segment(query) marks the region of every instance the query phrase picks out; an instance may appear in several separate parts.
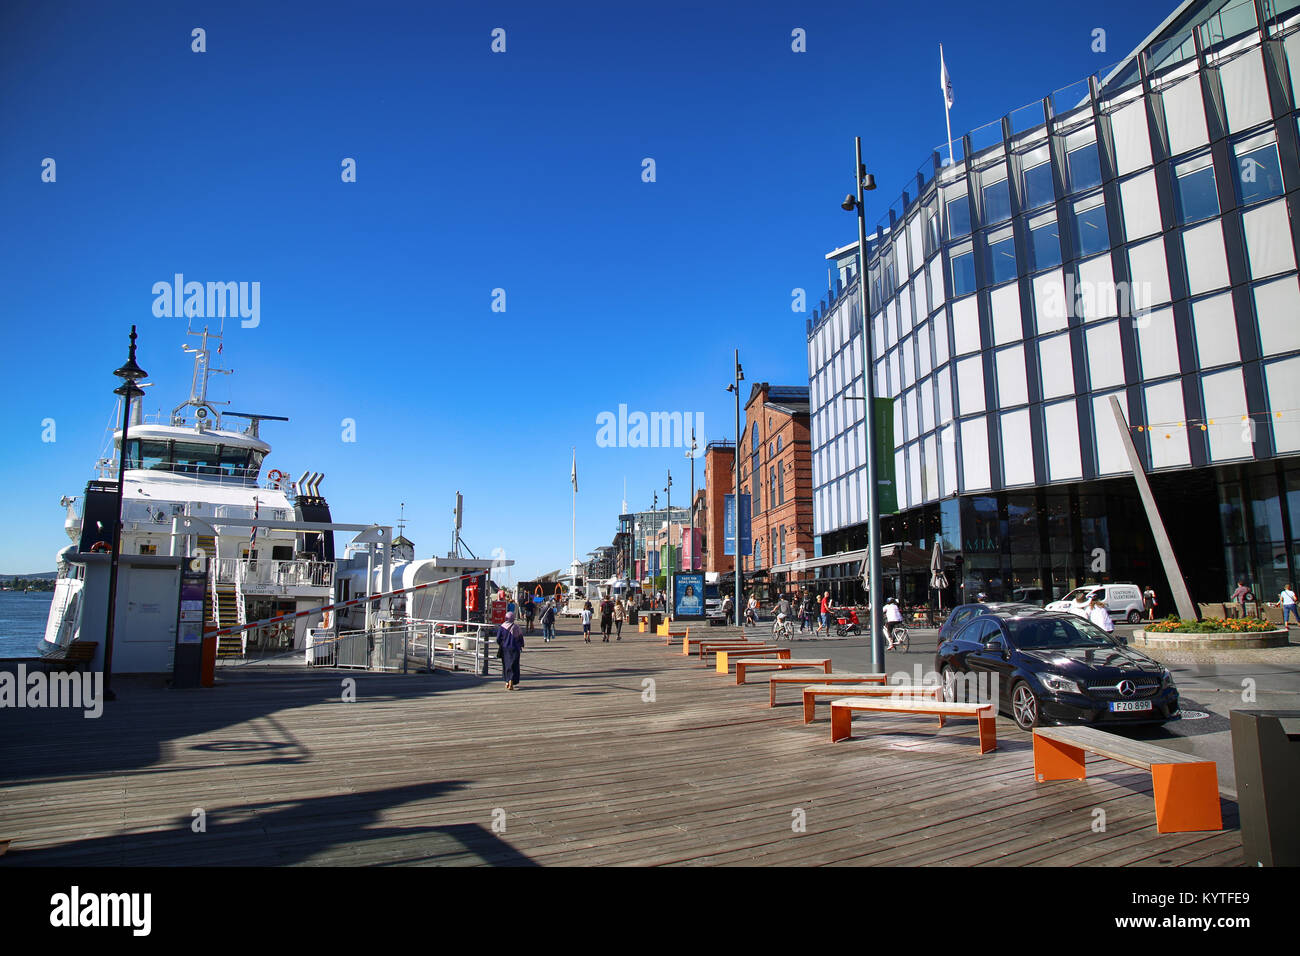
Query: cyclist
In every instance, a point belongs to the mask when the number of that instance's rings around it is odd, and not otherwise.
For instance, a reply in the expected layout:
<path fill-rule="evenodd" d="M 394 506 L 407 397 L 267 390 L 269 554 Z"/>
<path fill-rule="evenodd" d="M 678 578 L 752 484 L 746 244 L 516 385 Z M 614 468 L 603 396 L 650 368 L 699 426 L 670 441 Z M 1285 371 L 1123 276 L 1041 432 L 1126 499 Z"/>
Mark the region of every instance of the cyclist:
<path fill-rule="evenodd" d="M 896 629 L 903 625 L 904 621 L 902 613 L 895 598 L 891 597 L 886 602 L 884 606 L 885 623 L 884 628 L 887 641 L 887 649 L 892 649 L 896 646 L 902 644 L 901 637 L 897 641 L 895 637 Z"/>
<path fill-rule="evenodd" d="M 773 633 L 778 639 L 782 636 L 789 636 L 786 632 L 786 623 L 791 611 L 790 603 L 783 593 L 775 609 L 775 619 L 773 623 Z"/>

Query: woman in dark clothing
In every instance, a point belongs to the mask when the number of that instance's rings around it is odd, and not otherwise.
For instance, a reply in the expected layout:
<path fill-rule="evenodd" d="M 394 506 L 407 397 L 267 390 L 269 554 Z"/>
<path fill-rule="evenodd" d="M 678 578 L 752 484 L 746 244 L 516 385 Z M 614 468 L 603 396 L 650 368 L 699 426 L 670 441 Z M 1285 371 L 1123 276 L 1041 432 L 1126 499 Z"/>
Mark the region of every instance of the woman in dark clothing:
<path fill-rule="evenodd" d="M 515 622 L 515 612 L 507 612 L 504 623 L 498 627 L 496 638 L 502 663 L 502 669 L 506 682 L 505 686 L 508 691 L 516 689 L 520 681 L 520 656 L 525 643 L 521 628 Z"/>
<path fill-rule="evenodd" d="M 612 601 L 607 594 L 602 601 L 600 607 L 602 633 L 603 635 L 602 642 L 609 642 L 613 624 L 614 606 Z"/>

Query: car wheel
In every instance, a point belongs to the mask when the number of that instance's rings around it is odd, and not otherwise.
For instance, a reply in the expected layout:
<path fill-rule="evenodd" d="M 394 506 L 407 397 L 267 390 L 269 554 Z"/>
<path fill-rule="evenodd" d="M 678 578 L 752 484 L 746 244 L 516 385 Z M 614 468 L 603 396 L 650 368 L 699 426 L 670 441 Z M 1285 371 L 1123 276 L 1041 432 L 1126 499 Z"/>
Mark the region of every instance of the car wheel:
<path fill-rule="evenodd" d="M 1032 690 L 1026 682 L 1018 681 L 1012 689 L 1011 695 L 1012 715 L 1019 728 L 1028 731 L 1039 725 L 1039 703 Z"/>
<path fill-rule="evenodd" d="M 1135 609 L 1131 609 L 1127 616 L 1127 622 L 1130 624 L 1134 624 L 1139 623 L 1141 619 L 1141 615 L 1139 611 Z"/>
<path fill-rule="evenodd" d="M 947 702 L 956 702 L 957 680 L 957 675 L 954 669 L 949 665 L 945 664 L 941 670 L 943 699 Z"/>

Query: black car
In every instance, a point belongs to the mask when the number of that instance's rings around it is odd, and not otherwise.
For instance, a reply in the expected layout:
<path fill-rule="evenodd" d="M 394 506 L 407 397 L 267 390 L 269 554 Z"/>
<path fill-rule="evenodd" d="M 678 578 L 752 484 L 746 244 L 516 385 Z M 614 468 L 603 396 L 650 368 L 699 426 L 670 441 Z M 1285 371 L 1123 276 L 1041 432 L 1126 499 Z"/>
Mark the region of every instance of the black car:
<path fill-rule="evenodd" d="M 993 609 L 971 619 L 960 630 L 941 642 L 935 659 L 947 700 L 988 700 L 996 696 L 1000 711 L 1011 716 L 1022 729 L 1049 724 L 1119 724 L 1162 723 L 1180 717 L 1178 692 L 1169 670 L 1156 661 L 1124 645 L 1088 621 L 1070 613 L 1032 609 Z"/>
<path fill-rule="evenodd" d="M 1000 611 L 1040 610 L 1042 606 L 1018 602 L 981 602 L 960 605 L 952 609 L 939 631 L 938 638 L 940 644 L 954 636 L 967 624 L 979 615 Z"/>

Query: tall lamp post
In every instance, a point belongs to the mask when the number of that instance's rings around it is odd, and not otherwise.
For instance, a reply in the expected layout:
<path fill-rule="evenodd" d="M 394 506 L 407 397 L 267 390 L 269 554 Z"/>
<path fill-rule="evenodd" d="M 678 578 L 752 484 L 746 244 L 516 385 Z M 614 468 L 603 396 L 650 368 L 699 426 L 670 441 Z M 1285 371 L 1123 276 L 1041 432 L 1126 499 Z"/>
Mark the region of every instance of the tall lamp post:
<path fill-rule="evenodd" d="M 667 559 L 665 571 L 666 584 L 665 601 L 665 620 L 669 620 L 669 614 L 674 604 L 672 568 L 674 563 L 671 542 L 671 491 L 672 483 L 671 472 L 669 469 L 667 475 L 666 495 Z"/>
<path fill-rule="evenodd" d="M 741 535 L 740 480 L 741 448 L 740 419 L 740 382 L 745 380 L 737 349 L 735 355 L 734 382 L 726 386 L 727 391 L 734 393 L 735 403 L 735 416 L 736 444 L 733 459 L 734 483 L 735 533 L 733 563 L 734 591 L 734 606 L 733 611 L 737 624 L 741 621 L 741 582 L 742 568 Z"/>
<path fill-rule="evenodd" d="M 858 262 L 863 380 L 863 416 L 865 436 L 868 515 L 869 631 L 871 639 L 873 669 L 881 673 L 884 669 L 884 639 L 881 624 L 882 601 L 879 529 L 879 501 L 876 454 L 875 399 L 870 343 L 870 328 L 866 282 L 867 257 L 865 224 L 864 191 L 875 189 L 874 176 L 867 173 L 861 159 L 861 138 L 855 137 L 856 156 L 854 177 L 856 194 L 848 194 L 841 205 L 847 211 L 856 211 L 859 231 Z"/>
<path fill-rule="evenodd" d="M 691 561 L 688 570 L 692 572 L 696 571 L 696 544 L 694 536 L 696 524 L 696 505 L 694 468 L 695 454 L 697 447 L 696 437 L 694 428 L 692 428 L 690 449 L 685 456 L 690 460 L 691 474 L 690 522 L 691 556 Z"/>
<path fill-rule="evenodd" d="M 110 566 L 104 661 L 104 700 L 115 701 L 115 695 L 111 689 L 112 659 L 115 625 L 115 615 L 122 522 L 122 513 L 127 456 L 129 419 L 133 402 L 144 395 L 143 389 L 134 383 L 148 374 L 136 364 L 136 326 L 131 327 L 128 361 L 113 374 L 123 380 L 123 384 L 113 392 L 122 397 L 122 420 L 112 548 L 110 554 Z"/>

